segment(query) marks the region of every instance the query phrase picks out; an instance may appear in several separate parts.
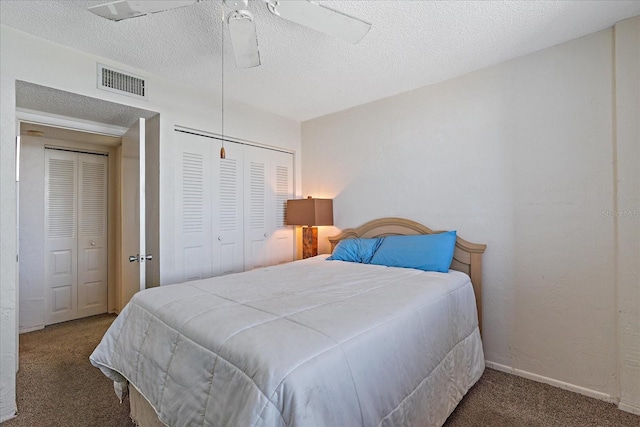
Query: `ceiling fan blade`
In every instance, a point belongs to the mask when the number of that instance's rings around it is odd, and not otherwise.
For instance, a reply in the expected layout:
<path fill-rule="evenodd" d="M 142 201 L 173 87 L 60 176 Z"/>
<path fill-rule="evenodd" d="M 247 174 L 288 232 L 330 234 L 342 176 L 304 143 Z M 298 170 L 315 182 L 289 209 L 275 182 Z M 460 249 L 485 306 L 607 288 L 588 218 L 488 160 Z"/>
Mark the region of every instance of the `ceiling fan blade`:
<path fill-rule="evenodd" d="M 260 60 L 255 23 L 251 13 L 244 10 L 231 12 L 227 18 L 228 26 L 236 64 L 237 68 L 250 68 L 259 66 L 261 64 Z"/>
<path fill-rule="evenodd" d="M 88 10 L 97 15 L 110 20 L 117 21 L 178 8 L 195 4 L 200 0 L 121 0 L 110 3 L 89 7 Z"/>
<path fill-rule="evenodd" d="M 269 10 L 273 13 L 283 18 L 326 34 L 336 37 L 353 44 L 357 43 L 365 37 L 371 27 L 371 24 L 359 19 L 346 14 L 312 2 L 305 0 L 270 0 L 268 3 Z"/>

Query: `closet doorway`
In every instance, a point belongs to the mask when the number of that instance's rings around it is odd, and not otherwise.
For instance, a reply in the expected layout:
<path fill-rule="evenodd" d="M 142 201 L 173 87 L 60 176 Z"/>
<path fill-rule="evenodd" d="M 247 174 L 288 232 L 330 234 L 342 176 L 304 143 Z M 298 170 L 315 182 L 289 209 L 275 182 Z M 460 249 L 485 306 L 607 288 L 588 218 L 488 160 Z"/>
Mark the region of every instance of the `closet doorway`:
<path fill-rule="evenodd" d="M 115 277 L 113 265 L 108 259 L 114 255 L 115 234 L 113 217 L 117 194 L 118 147 L 121 143 L 121 138 L 22 122 L 21 134 L 19 218 L 20 332 L 27 332 L 47 325 L 108 312 L 111 286 Z"/>

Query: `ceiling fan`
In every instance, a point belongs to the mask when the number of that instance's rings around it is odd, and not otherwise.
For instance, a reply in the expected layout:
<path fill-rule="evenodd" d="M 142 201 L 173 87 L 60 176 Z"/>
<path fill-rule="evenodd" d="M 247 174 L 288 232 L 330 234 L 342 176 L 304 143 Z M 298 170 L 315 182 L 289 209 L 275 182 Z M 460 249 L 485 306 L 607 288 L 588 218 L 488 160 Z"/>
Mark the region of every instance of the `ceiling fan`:
<path fill-rule="evenodd" d="M 371 27 L 370 23 L 308 0 L 262 0 L 271 13 L 282 18 L 354 44 L 363 39 Z M 221 0 L 231 12 L 226 16 L 225 20 L 228 26 L 237 68 L 249 68 L 259 66 L 260 60 L 255 23 L 252 13 L 248 10 L 248 0 Z M 87 8 L 92 13 L 114 21 L 118 21 L 192 5 L 204 0 L 122 0 Z"/>

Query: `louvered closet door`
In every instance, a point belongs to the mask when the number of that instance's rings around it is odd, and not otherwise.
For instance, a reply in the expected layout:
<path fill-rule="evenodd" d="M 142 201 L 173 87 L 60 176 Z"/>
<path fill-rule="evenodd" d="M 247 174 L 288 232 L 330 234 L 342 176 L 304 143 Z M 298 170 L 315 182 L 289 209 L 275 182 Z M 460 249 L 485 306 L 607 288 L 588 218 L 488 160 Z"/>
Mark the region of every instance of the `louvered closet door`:
<path fill-rule="evenodd" d="M 182 272 L 182 280 L 187 281 L 209 277 L 213 276 L 212 246 L 212 179 L 213 145 L 211 139 L 196 135 L 179 132 L 175 132 L 177 147 L 180 147 L 176 157 L 177 164 L 176 189 L 176 226 L 178 227 L 176 261 L 177 270 Z"/>
<path fill-rule="evenodd" d="M 77 310 L 77 197 L 78 157 L 75 153 L 46 149 L 45 154 L 45 269 L 45 304 L 46 310 L 45 319 L 46 325 L 75 319 Z"/>
<path fill-rule="evenodd" d="M 78 216 L 78 301 L 77 317 L 84 317 L 107 312 L 107 192 L 108 158 L 104 156 L 84 154 L 79 154 Z"/>
<path fill-rule="evenodd" d="M 107 196 L 108 158 L 104 156 L 46 149 L 45 154 L 45 303 L 46 310 L 45 323 L 51 324 L 107 312 Z"/>
<path fill-rule="evenodd" d="M 270 176 L 270 150 L 248 146 L 244 146 L 244 223 L 245 236 L 244 259 L 245 271 L 269 265 L 268 249 L 269 235 L 270 231 L 269 226 L 270 222 L 269 213 L 270 197 L 268 184 Z"/>
<path fill-rule="evenodd" d="M 269 241 L 269 264 L 279 264 L 292 261 L 294 257 L 294 232 L 293 227 L 286 225 L 286 201 L 293 198 L 293 155 L 289 153 L 285 153 L 276 151 L 271 151 L 271 163 L 270 161 L 271 172 L 270 187 L 271 201 L 269 210 L 274 213 L 271 217 L 271 229 Z"/>
<path fill-rule="evenodd" d="M 243 146 L 235 143 L 225 142 L 226 159 L 222 159 L 214 155 L 213 187 L 214 191 L 214 223 L 213 227 L 214 233 L 214 248 L 213 252 L 214 266 L 214 275 L 221 275 L 244 271 L 243 236 L 243 190 L 244 186 L 243 173 L 244 165 Z"/>

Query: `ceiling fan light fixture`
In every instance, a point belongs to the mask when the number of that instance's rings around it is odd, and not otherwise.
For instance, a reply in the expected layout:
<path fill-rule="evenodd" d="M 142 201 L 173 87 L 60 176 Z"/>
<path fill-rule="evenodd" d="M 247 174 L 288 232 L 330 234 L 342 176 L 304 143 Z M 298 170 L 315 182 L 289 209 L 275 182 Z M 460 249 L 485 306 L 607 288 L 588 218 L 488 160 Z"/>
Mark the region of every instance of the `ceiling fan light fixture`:
<path fill-rule="evenodd" d="M 372 25 L 360 19 L 316 3 L 309 0 L 262 0 L 272 14 L 295 23 L 343 40 L 356 45 L 369 31 Z M 256 29 L 253 15 L 247 9 L 249 0 L 222 0 L 221 25 L 226 22 L 229 32 L 235 60 L 237 68 L 252 68 L 261 65 Z M 91 7 L 87 9 L 97 15 L 113 21 L 119 21 L 196 4 L 205 0 L 119 0 Z M 225 18 L 225 9 L 233 10 Z M 222 44 L 224 47 L 224 30 L 223 28 Z"/>
<path fill-rule="evenodd" d="M 250 21 L 253 22 L 254 18 L 253 19 L 253 15 L 250 11 L 246 10 L 234 10 L 227 15 L 227 24 L 231 23 L 232 20 L 241 20 L 245 19 Z"/>

